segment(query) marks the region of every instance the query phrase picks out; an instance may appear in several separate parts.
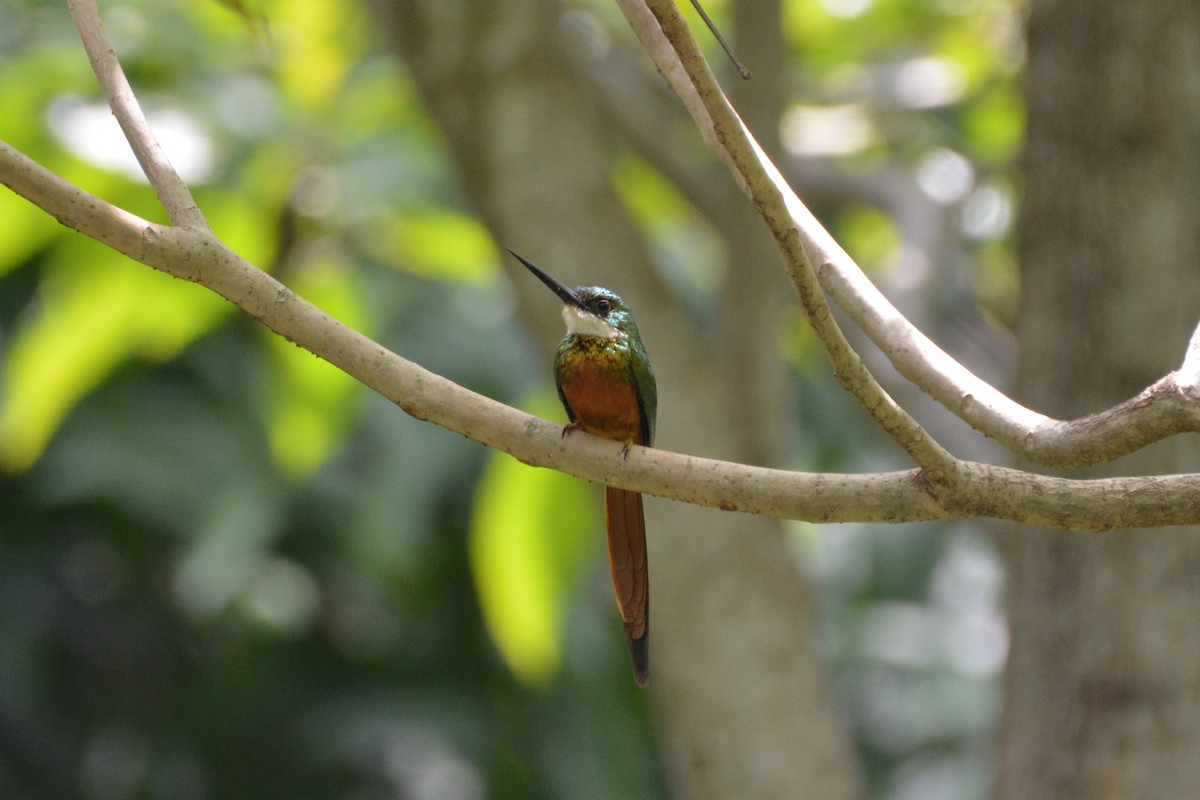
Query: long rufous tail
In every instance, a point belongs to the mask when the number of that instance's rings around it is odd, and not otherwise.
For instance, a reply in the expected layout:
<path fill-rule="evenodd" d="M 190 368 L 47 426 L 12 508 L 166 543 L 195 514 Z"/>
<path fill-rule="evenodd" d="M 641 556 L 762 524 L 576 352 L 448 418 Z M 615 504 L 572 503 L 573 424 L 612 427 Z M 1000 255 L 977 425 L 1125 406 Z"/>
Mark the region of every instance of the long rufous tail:
<path fill-rule="evenodd" d="M 649 637 L 649 602 L 647 556 L 642 496 L 635 492 L 606 487 L 605 494 L 606 526 L 610 566 L 617 603 L 624 624 L 631 656 L 635 681 L 640 688 L 648 685 Z"/>

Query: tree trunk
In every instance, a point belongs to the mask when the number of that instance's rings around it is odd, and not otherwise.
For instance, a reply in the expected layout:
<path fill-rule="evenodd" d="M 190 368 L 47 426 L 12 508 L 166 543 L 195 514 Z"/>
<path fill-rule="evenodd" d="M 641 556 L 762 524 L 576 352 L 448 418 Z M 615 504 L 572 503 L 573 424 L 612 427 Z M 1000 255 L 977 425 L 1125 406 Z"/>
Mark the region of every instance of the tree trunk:
<path fill-rule="evenodd" d="M 710 456 L 735 457 L 771 441 L 770 414 L 730 414 L 728 395 L 715 388 L 736 385 L 721 365 L 746 363 L 735 354 L 773 352 L 772 326 L 760 303 L 748 325 L 700 335 L 657 278 L 638 230 L 611 183 L 618 136 L 601 111 L 596 88 L 581 81 L 568 55 L 586 59 L 589 43 L 559 4 L 545 0 L 481 3 L 470 0 L 371 0 L 376 17 L 405 60 L 428 110 L 444 134 L 467 196 L 500 243 L 519 249 L 568 283 L 600 283 L 618 291 L 633 307 L 658 379 L 659 409 L 656 445 Z M 657 706 L 667 771 L 679 795 L 694 798 L 852 798 L 859 791 L 849 739 L 833 709 L 812 635 L 808 593 L 777 522 L 648 499 L 646 504 L 652 595 L 651 695 Z M 557 314 L 528 314 L 549 352 L 562 334 Z M 741 250 L 737 271 L 773 274 L 784 288 L 777 257 L 768 246 L 769 261 L 754 260 Z M 543 310 L 546 290 L 524 275 L 514 283 L 518 296 L 534 298 Z M 731 341 L 726 335 L 767 337 L 753 342 Z M 754 386 L 780 385 L 757 376 Z"/>
<path fill-rule="evenodd" d="M 1148 0 L 1136 4 L 1089 0 L 1033 0 L 1028 26 L 1028 128 L 1023 170 L 1027 184 L 1019 226 L 1022 275 L 1019 396 L 1031 406 L 1066 418 L 1082 415 L 1126 398 L 1178 364 L 1200 311 L 1200 5 L 1190 0 Z M 1010 568 L 1009 603 L 1011 642 L 998 773 L 998 800 L 1141 798 L 1177 798 L 1196 794 L 1200 776 L 1200 530 L 1120 531 L 1098 536 L 1025 529 L 1001 535 Z M 1177 438 L 1107 468 L 1104 473 L 1196 471 L 1200 465 L 1194 439 Z"/>

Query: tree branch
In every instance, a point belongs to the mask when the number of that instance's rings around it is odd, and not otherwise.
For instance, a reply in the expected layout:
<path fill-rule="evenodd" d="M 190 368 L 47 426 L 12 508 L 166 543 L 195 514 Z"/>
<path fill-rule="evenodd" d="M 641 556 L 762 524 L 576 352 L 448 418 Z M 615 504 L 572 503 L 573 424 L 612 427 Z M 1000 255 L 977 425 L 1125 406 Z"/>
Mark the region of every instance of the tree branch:
<path fill-rule="evenodd" d="M 622 444 L 577 432 L 564 439 L 562 428 L 467 390 L 391 352 L 321 311 L 227 248 L 205 225 L 160 226 L 117 208 L 68 183 L 8 145 L 0 141 L 0 181 L 66 225 L 138 261 L 218 293 L 280 335 L 319 356 L 397 404 L 411 416 L 434 423 L 509 454 L 530 465 L 551 468 L 595 482 L 705 506 L 817 522 L 858 521 L 914 521 L 966 516 L 987 516 L 1057 528 L 1092 531 L 1196 523 L 1200 518 L 1200 475 L 1074 481 L 946 458 L 950 471 L 942 482 L 930 481 L 928 469 L 867 475 L 812 474 L 766 469 L 634 446 L 624 458 Z M 910 423 L 873 382 L 859 384 L 861 365 L 834 328 L 823 327 L 828 308 L 815 301 L 812 307 L 859 402 L 877 402 L 875 417 L 903 435 Z M 920 437 L 908 443 L 912 452 L 938 467 L 943 461 L 936 445 Z M 1200 360 L 1200 332 L 1195 334 L 1186 365 L 1193 385 Z M 141 118 L 134 97 L 125 97 L 130 119 Z M 788 261 L 802 280 L 806 261 Z M 187 196 L 183 194 L 164 192 L 176 205 Z M 788 236 L 788 245 L 799 250 L 798 240 Z M 182 215 L 193 222 L 203 217 Z"/>
<path fill-rule="evenodd" d="M 95 74 L 124 133 L 141 167 L 173 225 L 184 227 L 207 228 L 207 222 L 183 180 L 172 166 L 165 152 L 154 136 L 123 71 L 103 23 L 95 0 L 68 0 L 68 5 Z"/>
<path fill-rule="evenodd" d="M 769 469 L 633 446 L 625 459 L 621 444 L 576 431 L 564 439 L 561 427 L 472 392 L 389 351 L 320 310 L 224 246 L 210 232 L 154 225 L 105 203 L 59 179 L 6 144 L 0 142 L 0 181 L 62 222 L 143 263 L 215 291 L 277 333 L 336 366 L 401 407 L 407 413 L 513 455 L 524 463 L 558 470 L 592 481 L 718 509 L 818 522 L 869 521 L 903 522 L 981 515 L 1064 529 L 1098 531 L 1118 528 L 1189 524 L 1200 520 L 1200 475 L 1073 481 L 963 461 L 954 491 L 934 491 L 917 470 L 866 475 L 812 474 Z"/>
<path fill-rule="evenodd" d="M 1033 462 L 1065 469 L 1110 461 L 1176 433 L 1200 431 L 1200 387 L 1196 370 L 1184 370 L 1164 377 L 1135 397 L 1106 411 L 1073 421 L 1057 420 L 1020 405 L 966 369 L 913 326 L 878 290 L 798 198 L 734 112 L 709 69 L 678 10 L 670 0 L 617 0 L 643 46 L 692 116 L 703 137 L 755 205 L 775 235 L 811 321 L 821 305 L 809 297 L 802 253 L 807 252 L 818 265 L 817 278 L 825 290 L 906 378 L 980 432 Z M 923 467 L 927 457 L 917 458 L 909 444 L 897 438 Z M 883 425 L 894 437 L 905 428 Z"/>

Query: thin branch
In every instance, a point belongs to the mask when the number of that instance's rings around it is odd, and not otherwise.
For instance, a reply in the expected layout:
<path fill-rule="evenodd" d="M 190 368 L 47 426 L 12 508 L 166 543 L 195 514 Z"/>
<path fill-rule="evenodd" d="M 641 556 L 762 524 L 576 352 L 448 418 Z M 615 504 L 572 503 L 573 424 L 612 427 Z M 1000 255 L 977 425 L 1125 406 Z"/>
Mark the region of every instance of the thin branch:
<path fill-rule="evenodd" d="M 819 283 L 903 375 L 974 428 L 1036 464 L 1070 468 L 1110 461 L 1178 432 L 1200 431 L 1200 389 L 1193 366 L 1200 361 L 1191 348 L 1184 370 L 1165 377 L 1135 397 L 1109 410 L 1073 421 L 1057 420 L 1022 406 L 966 369 L 910 323 L 881 293 L 799 199 L 732 110 L 671 0 L 617 0 L 643 46 L 692 116 L 703 137 L 754 203 L 775 233 L 801 295 L 802 279 L 782 231 L 788 227 L 816 264 Z M 769 192 L 760 180 L 773 184 Z"/>
<path fill-rule="evenodd" d="M 878 291 L 856 266 L 840 267 L 827 260 L 818 271 L 822 284 L 837 303 L 885 353 L 899 372 L 973 427 L 1033 463 L 1066 469 L 1109 462 L 1170 436 L 1200 429 L 1200 388 L 1185 369 L 1165 376 L 1132 398 L 1095 414 L 1069 421 L 1051 418 L 1019 405 L 963 367 L 910 324 Z"/>
<path fill-rule="evenodd" d="M 104 25 L 95 0 L 68 0 L 68 5 L 95 74 L 122 129 L 141 167 L 173 225 L 184 227 L 207 228 L 207 223 L 183 180 L 172 166 L 165 152 L 154 136 L 122 69 Z"/>
<path fill-rule="evenodd" d="M 751 73 L 736 55 L 698 0 L 692 0 L 693 6 L 738 72 L 743 80 L 750 80 Z"/>

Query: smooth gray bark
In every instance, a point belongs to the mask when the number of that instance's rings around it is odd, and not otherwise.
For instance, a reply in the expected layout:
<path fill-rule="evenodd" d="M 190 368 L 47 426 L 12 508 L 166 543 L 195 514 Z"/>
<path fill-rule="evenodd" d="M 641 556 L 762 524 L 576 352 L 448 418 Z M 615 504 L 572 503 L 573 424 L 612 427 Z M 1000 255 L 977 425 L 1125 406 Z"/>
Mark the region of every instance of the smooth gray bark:
<path fill-rule="evenodd" d="M 1200 307 L 1200 4 L 1172 0 L 1126 3 L 1085 0 L 1033 0 L 1029 22 L 1028 133 L 1023 165 L 1026 187 L 1019 232 L 1022 273 L 1019 399 L 1050 414 L 1071 417 L 1097 410 L 1135 392 L 1179 363 Z M 1137 798 L 1176 798 L 1195 794 L 1200 776 L 1200 530 L 1179 528 L 1079 536 L 1026 529 L 1001 535 L 1010 567 L 1009 604 L 1012 641 L 1007 680 L 997 797 L 1001 800 Z M 1176 437 L 1091 475 L 1195 471 L 1200 465 L 1194 437 Z"/>

